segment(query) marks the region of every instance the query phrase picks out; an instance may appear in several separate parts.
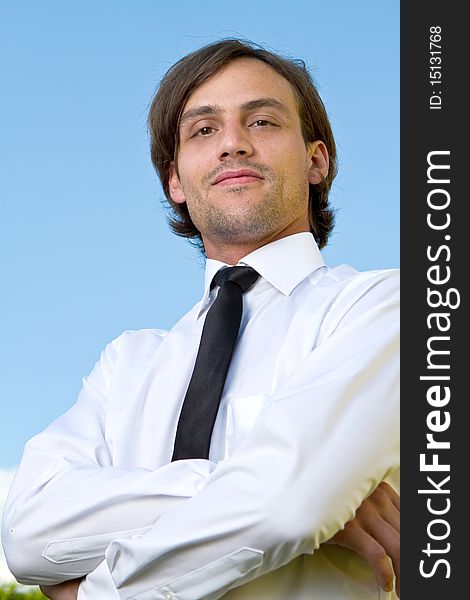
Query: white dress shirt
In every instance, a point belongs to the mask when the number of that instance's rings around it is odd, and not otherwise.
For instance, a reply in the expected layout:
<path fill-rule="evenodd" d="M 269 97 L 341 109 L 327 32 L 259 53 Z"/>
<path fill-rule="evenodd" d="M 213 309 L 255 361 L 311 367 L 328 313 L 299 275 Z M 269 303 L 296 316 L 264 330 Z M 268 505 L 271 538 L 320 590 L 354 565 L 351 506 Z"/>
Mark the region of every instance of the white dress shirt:
<path fill-rule="evenodd" d="M 360 600 L 396 598 L 379 590 L 373 572 L 354 552 L 324 543 L 350 520 L 365 497 L 384 479 L 398 487 L 399 449 L 398 354 L 398 274 L 395 270 L 359 272 L 348 266 L 327 269 L 310 233 L 300 233 L 271 243 L 247 255 L 239 264 L 248 264 L 262 275 L 244 297 L 244 309 L 238 342 L 228 375 L 212 437 L 209 460 L 197 459 L 170 462 L 178 417 L 195 360 L 205 314 L 217 294 L 209 284 L 222 263 L 207 259 L 204 298 L 169 331 L 155 330 L 127 331 L 107 346 L 90 375 L 84 380 L 77 404 L 28 443 L 6 505 L 2 536 L 8 564 L 19 581 L 28 584 L 52 584 L 87 574 L 79 589 L 79 600 L 203 600 Z"/>

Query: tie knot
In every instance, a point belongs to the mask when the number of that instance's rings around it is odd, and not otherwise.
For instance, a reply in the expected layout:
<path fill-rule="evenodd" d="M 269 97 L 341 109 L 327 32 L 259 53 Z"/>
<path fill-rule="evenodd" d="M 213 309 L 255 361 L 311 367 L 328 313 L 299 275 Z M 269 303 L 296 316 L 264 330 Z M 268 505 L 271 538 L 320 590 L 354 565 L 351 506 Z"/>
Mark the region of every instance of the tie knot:
<path fill-rule="evenodd" d="M 233 282 L 241 289 L 244 294 L 255 282 L 259 276 L 259 272 L 248 266 L 237 266 L 235 267 L 227 267 L 223 268 L 217 272 L 213 279 L 213 285 L 215 284 L 221 287 L 227 282 Z"/>

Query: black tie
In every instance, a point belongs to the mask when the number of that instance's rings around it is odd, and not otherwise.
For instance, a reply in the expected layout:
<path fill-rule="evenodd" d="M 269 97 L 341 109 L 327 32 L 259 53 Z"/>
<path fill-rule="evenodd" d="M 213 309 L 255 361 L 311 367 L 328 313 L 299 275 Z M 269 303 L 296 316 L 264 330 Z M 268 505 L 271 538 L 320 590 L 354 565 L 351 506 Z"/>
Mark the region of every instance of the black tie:
<path fill-rule="evenodd" d="M 172 461 L 191 458 L 208 458 L 212 431 L 218 411 L 220 399 L 237 338 L 243 309 L 243 294 L 260 276 L 253 268 L 237 266 L 221 269 L 214 277 L 211 286 L 220 285 L 217 297 L 206 316 L 195 365 L 182 407 L 177 428 Z"/>

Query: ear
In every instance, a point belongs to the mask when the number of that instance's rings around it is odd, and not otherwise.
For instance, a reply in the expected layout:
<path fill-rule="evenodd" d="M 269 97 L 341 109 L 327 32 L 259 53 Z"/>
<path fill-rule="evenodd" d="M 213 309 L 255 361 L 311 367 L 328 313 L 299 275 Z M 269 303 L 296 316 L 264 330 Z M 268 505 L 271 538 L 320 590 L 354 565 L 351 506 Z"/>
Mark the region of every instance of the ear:
<path fill-rule="evenodd" d="M 186 200 L 185 195 L 183 191 L 177 171 L 176 166 L 173 160 L 170 165 L 169 172 L 169 192 L 171 197 L 174 202 L 179 203 L 184 203 Z"/>
<path fill-rule="evenodd" d="M 318 140 L 309 144 L 309 154 L 311 162 L 309 170 L 309 184 L 319 184 L 323 179 L 327 177 L 329 169 L 329 162 L 328 151 L 325 145 L 321 140 Z"/>

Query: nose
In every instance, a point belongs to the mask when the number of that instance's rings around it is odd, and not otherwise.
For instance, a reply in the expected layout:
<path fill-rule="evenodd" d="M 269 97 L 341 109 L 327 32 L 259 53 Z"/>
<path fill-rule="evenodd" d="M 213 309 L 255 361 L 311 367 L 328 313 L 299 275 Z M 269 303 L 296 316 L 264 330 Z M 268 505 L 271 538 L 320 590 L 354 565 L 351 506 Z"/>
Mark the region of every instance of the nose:
<path fill-rule="evenodd" d="M 217 150 L 218 158 L 221 160 L 252 156 L 253 152 L 253 147 L 248 132 L 243 125 L 239 123 L 232 122 L 230 123 L 226 123 L 221 133 Z"/>

